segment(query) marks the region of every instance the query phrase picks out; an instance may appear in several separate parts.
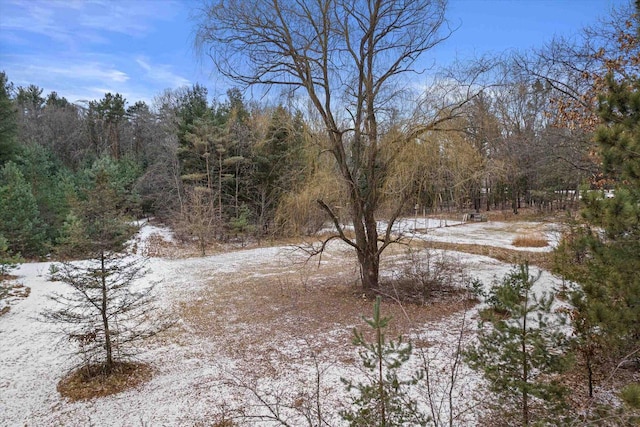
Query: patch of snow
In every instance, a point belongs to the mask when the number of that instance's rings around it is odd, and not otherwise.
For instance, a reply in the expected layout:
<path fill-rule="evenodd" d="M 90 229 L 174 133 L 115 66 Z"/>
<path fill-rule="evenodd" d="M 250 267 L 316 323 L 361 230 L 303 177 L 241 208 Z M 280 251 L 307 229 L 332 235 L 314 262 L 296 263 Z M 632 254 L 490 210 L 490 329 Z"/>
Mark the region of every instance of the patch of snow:
<path fill-rule="evenodd" d="M 417 217 L 415 218 L 399 218 L 393 223 L 392 230 L 392 235 L 410 235 L 416 232 L 437 228 L 454 226 L 464 224 L 464 222 L 455 220 L 424 217 Z M 378 233 L 382 234 L 385 233 L 388 225 L 388 221 L 378 221 L 377 226 Z M 322 228 L 317 234 L 322 234 L 335 232 L 333 225 L 329 225 Z M 352 224 L 343 224 L 342 229 L 352 231 L 354 228 Z"/>

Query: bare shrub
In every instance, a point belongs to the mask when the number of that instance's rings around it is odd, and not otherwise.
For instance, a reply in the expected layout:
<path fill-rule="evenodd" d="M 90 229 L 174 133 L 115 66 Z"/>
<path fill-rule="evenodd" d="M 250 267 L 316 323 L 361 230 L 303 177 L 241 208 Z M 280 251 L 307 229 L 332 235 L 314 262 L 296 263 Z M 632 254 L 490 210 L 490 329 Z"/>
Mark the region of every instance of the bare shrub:
<path fill-rule="evenodd" d="M 423 380 L 417 385 L 431 417 L 432 426 L 437 427 L 464 425 L 471 425 L 475 421 L 477 411 L 483 399 L 476 392 L 472 383 L 464 380 L 469 373 L 469 369 L 463 362 L 463 350 L 469 343 L 472 333 L 471 328 L 467 321 L 467 316 L 469 307 L 465 307 L 462 318 L 451 323 L 449 330 L 451 339 L 436 341 L 427 346 L 417 347 L 417 355 L 424 375 Z"/>
<path fill-rule="evenodd" d="M 196 241 L 202 257 L 206 254 L 206 250 L 210 244 L 221 230 L 221 226 L 217 212 L 213 204 L 212 196 L 208 188 L 194 186 L 186 191 L 185 198 L 185 205 L 180 211 L 176 213 L 174 220 L 174 229 L 177 237 L 183 240 L 190 241 Z"/>
<path fill-rule="evenodd" d="M 426 304 L 435 300 L 445 299 L 458 294 L 465 294 L 470 298 L 470 292 L 474 282 L 467 274 L 465 266 L 458 258 L 447 252 L 430 249 L 420 250 L 409 248 L 406 252 L 402 268 L 395 276 L 393 282 L 386 285 L 392 287 L 393 295 L 401 301 L 422 304 Z"/>
<path fill-rule="evenodd" d="M 327 373 L 333 366 L 320 361 L 315 350 L 309 348 L 309 357 L 313 364 L 313 369 L 303 378 L 298 378 L 293 384 L 281 385 L 275 385 L 271 382 L 269 377 L 262 376 L 258 379 L 255 374 L 246 372 L 241 376 L 235 376 L 226 384 L 247 394 L 247 399 L 244 406 L 236 417 L 248 423 L 266 423 L 274 425 L 291 426 L 327 427 L 334 424 L 330 421 L 337 416 L 331 409 L 330 401 L 335 391 L 332 386 L 327 384 Z M 294 371 L 294 376 L 299 375 L 301 371 Z M 307 345 L 312 346 L 308 341 Z"/>

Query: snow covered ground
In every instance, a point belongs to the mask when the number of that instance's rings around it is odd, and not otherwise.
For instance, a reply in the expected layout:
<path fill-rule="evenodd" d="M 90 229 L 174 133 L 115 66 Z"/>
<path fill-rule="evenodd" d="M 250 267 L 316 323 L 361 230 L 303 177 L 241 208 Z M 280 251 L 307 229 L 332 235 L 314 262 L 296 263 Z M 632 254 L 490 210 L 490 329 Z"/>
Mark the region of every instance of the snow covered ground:
<path fill-rule="evenodd" d="M 487 222 L 465 222 L 453 220 L 417 217 L 399 219 L 393 224 L 392 231 L 393 235 L 402 235 L 408 238 L 415 238 L 447 243 L 480 244 L 521 251 L 542 252 L 551 251 L 558 244 L 562 231 L 561 226 L 555 223 L 530 222 L 526 221 L 499 222 L 495 221 Z M 548 246 L 535 248 L 531 247 L 519 247 L 512 244 L 514 239 L 520 236 L 531 236 L 548 240 Z M 380 221 L 378 227 L 379 233 L 385 233 L 387 226 L 386 222 Z M 321 229 L 320 233 L 329 233 L 333 231 L 331 227 Z M 353 226 L 345 225 L 344 230 L 352 230 Z"/>
<path fill-rule="evenodd" d="M 558 224 L 550 223 L 520 222 L 495 222 L 474 222 L 452 227 L 434 227 L 416 231 L 416 237 L 443 242 L 469 244 L 478 244 L 523 251 L 540 252 L 547 252 L 553 250 L 557 245 L 561 236 L 561 228 Z M 548 240 L 548 246 L 536 248 L 532 247 L 519 247 L 512 244 L 515 238 L 524 235 L 528 235 Z"/>
<path fill-rule="evenodd" d="M 153 378 L 138 388 L 104 398 L 71 403 L 57 394 L 56 383 L 78 361 L 71 356 L 71 343 L 56 340 L 55 326 L 38 321 L 39 313 L 52 304 L 48 297 L 54 292 L 65 292 L 64 285 L 46 280 L 50 263 L 28 263 L 20 266 L 15 272 L 21 282 L 31 289 L 29 296 L 13 303 L 9 312 L 0 317 L 0 426 L 156 426 L 211 425 L 221 413 L 241 406 L 263 414 L 264 408 L 252 408 L 256 401 L 248 385 L 274 399 L 295 399 L 305 390 L 313 390 L 317 363 L 322 373 L 321 390 L 328 395 L 323 400 L 331 425 L 342 425 L 336 409 L 345 402 L 347 396 L 339 377 L 357 375 L 354 363 L 340 359 L 321 358 L 314 360 L 305 344 L 293 339 L 281 346 L 279 352 L 292 360 L 292 366 L 281 366 L 275 374 L 256 379 L 255 383 L 242 376 L 242 361 L 221 350 L 222 341 L 194 333 L 179 317 L 177 329 L 166 336 L 147 343 L 139 357 L 153 365 Z M 178 308 L 200 297 L 203 289 L 211 285 L 211 278 L 249 271 L 257 278 L 275 264 L 285 266 L 302 257 L 291 253 L 290 247 L 267 247 L 229 252 L 200 258 L 174 259 L 150 258 L 149 263 L 150 273 L 144 280 L 160 281 L 157 286 L 160 308 L 180 315 Z M 416 225 L 413 219 L 400 223 L 400 227 L 411 228 L 412 222 L 417 237 L 452 242 L 484 244 L 510 248 L 514 236 L 523 232 L 540 232 L 548 236 L 553 245 L 557 231 L 554 226 L 528 223 L 426 223 Z M 463 315 L 459 314 L 425 325 L 410 338 L 429 341 L 429 346 L 421 350 L 432 369 L 441 371 L 448 369 Z M 456 253 L 472 274 L 486 284 L 508 272 L 511 266 L 483 256 Z M 477 375 L 462 366 L 456 385 L 454 411 L 461 412 L 470 405 L 469 396 L 473 395 L 480 380 Z M 147 224 L 141 230 L 136 245 L 138 253 L 144 253 L 150 235 L 157 235 L 170 242 L 172 236 L 167 230 Z M 537 287 L 543 291 L 559 286 L 559 279 L 544 271 Z M 459 414 L 458 425 L 475 425 L 473 411 Z M 465 314 L 468 327 L 474 328 L 477 309 Z M 444 402 L 438 412 L 446 419 L 449 406 Z M 335 330 L 335 339 L 342 339 L 344 331 Z M 440 384 L 441 394 L 446 392 L 447 384 Z M 283 394 L 277 398 L 273 396 L 276 391 Z M 421 362 L 415 357 L 414 365 Z"/>

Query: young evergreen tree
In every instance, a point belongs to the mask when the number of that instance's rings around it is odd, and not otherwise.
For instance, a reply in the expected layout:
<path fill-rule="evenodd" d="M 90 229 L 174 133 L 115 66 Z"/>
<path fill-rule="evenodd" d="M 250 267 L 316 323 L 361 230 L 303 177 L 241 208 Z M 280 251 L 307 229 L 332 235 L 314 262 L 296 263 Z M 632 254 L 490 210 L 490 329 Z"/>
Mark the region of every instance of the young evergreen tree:
<path fill-rule="evenodd" d="M 146 274 L 144 259 L 128 256 L 125 251 L 125 244 L 134 230 L 120 213 L 117 207 L 117 197 L 106 173 L 103 169 L 96 174 L 94 186 L 74 210 L 73 232 L 69 236 L 67 243 L 89 255 L 90 259 L 79 262 L 63 262 L 52 267 L 51 280 L 63 282 L 72 288 L 70 293 L 58 294 L 52 298 L 60 307 L 43 313 L 45 320 L 60 324 L 67 338 L 79 344 L 78 352 L 84 356 L 83 364 L 87 367 L 98 367 L 100 373 L 111 374 L 119 361 L 123 361 L 134 353 L 133 342 L 152 336 L 165 327 L 164 323 L 149 323 L 149 316 L 153 308 L 152 286 L 146 286 L 135 283 Z"/>
<path fill-rule="evenodd" d="M 8 275 L 10 271 L 17 267 L 17 263 L 21 262 L 21 257 L 12 253 L 9 248 L 8 242 L 1 233 L 0 235 L 0 282 L 2 282 L 3 278 Z"/>
<path fill-rule="evenodd" d="M 365 382 L 356 382 L 351 379 L 342 379 L 348 391 L 356 390 L 357 394 L 352 400 L 352 407 L 341 412 L 342 417 L 353 427 L 377 426 L 386 427 L 409 425 L 417 426 L 427 425 L 429 419 L 419 411 L 416 401 L 411 398 L 408 390 L 422 379 L 422 372 L 416 372 L 410 378 L 404 379 L 400 378 L 400 369 L 409 360 L 413 347 L 408 343 L 403 342 L 401 338 L 396 341 L 387 341 L 384 332 L 392 318 L 380 316 L 380 297 L 377 297 L 374 306 L 373 319 L 364 319 L 374 333 L 374 341 L 367 341 L 362 331 L 355 329 L 353 342 L 359 349 L 359 355 L 367 377 Z"/>
<path fill-rule="evenodd" d="M 564 389 L 553 377 L 554 373 L 560 372 L 566 365 L 566 359 L 562 352 L 567 340 L 565 333 L 560 330 L 562 323 L 560 316 L 552 314 L 551 308 L 553 296 L 536 296 L 531 288 L 539 278 L 530 276 L 528 265 L 524 264 L 515 269 L 493 288 L 487 300 L 490 307 L 487 316 L 491 327 L 479 329 L 478 343 L 465 352 L 466 361 L 472 369 L 481 371 L 488 383 L 488 387 L 498 398 L 490 407 L 500 413 L 500 419 L 507 425 L 517 425 L 527 426 L 543 420 L 548 416 L 555 416 L 562 405 Z"/>

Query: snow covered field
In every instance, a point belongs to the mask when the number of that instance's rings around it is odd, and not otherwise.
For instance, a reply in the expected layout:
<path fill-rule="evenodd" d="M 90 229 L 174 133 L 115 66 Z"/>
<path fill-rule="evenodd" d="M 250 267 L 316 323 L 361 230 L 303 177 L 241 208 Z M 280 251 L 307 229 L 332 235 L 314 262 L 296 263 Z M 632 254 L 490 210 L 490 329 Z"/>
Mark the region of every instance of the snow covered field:
<path fill-rule="evenodd" d="M 138 388 L 108 397 L 80 402 L 68 402 L 57 393 L 56 384 L 78 360 L 71 356 L 71 343 L 56 340 L 55 326 L 38 321 L 39 313 L 52 304 L 47 295 L 65 291 L 63 285 L 47 281 L 48 263 L 24 263 L 14 273 L 31 291 L 28 297 L 12 303 L 11 310 L 0 318 L 0 426 L 157 426 L 212 425 L 226 413 L 233 414 L 235 409 L 243 408 L 253 414 L 264 414 L 264 408 L 258 406 L 254 391 L 271 402 L 292 402 L 315 389 L 316 368 L 321 372 L 320 388 L 325 414 L 332 425 L 343 425 L 337 411 L 346 400 L 346 393 L 339 377 L 358 375 L 356 351 L 349 347 L 350 331 L 341 326 L 323 331 L 322 340 L 348 350 L 315 352 L 308 338 L 295 335 L 274 338 L 273 353 L 234 357 L 237 349 L 228 347 L 232 342 L 253 341 L 242 321 L 236 324 L 232 312 L 220 320 L 219 334 L 211 334 L 198 330 L 197 323 L 187 317 L 190 307 L 217 286 L 221 288 L 236 275 L 242 274 L 241 286 L 251 286 L 253 290 L 279 282 L 268 279 L 284 272 L 299 272 L 302 254 L 292 253 L 291 247 L 267 247 L 223 253 L 200 258 L 177 259 L 149 258 L 151 272 L 144 280 L 161 281 L 157 287 L 160 309 L 171 311 L 179 326 L 167 334 L 146 343 L 139 357 L 153 366 L 153 379 Z M 552 225 L 531 223 L 490 223 L 448 224 L 425 223 L 415 226 L 414 220 L 408 220 L 399 227 L 414 228 L 416 237 L 448 242 L 471 243 L 518 249 L 511 245 L 514 236 L 523 233 L 541 233 L 548 237 L 552 245 L 557 241 L 558 229 Z M 449 369 L 463 319 L 469 329 L 475 328 L 477 309 L 422 324 L 409 337 L 429 345 L 417 348 L 416 356 L 423 354 L 433 372 Z M 474 425 L 475 418 L 471 408 L 480 378 L 463 366 L 454 385 L 454 414 L 458 415 L 457 425 Z M 455 253 L 468 267 L 468 271 L 486 284 L 510 271 L 511 266 L 483 256 Z M 136 247 L 137 253 L 147 253 L 149 236 L 154 235 L 170 242 L 170 232 L 146 224 L 141 230 Z M 336 242 L 326 258 L 337 265 L 352 262 L 346 249 Z M 559 279 L 544 271 L 537 287 L 548 290 L 559 285 Z M 444 398 L 448 386 L 446 380 L 433 386 L 435 403 Z M 446 419 L 449 405 L 443 401 L 436 412 Z M 293 407 L 289 412 L 294 426 L 301 409 Z M 353 326 L 362 326 L 357 315 L 353 317 Z M 427 397 L 418 396 L 427 412 Z M 237 298 L 243 298 L 242 289 L 236 289 Z M 420 364 L 419 357 L 414 357 L 414 367 Z M 247 377 L 247 372 L 258 372 L 255 377 Z M 551 246 L 537 250 L 551 250 Z"/>

